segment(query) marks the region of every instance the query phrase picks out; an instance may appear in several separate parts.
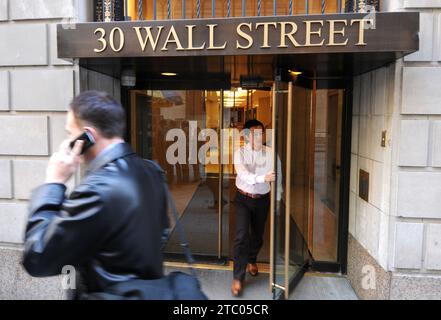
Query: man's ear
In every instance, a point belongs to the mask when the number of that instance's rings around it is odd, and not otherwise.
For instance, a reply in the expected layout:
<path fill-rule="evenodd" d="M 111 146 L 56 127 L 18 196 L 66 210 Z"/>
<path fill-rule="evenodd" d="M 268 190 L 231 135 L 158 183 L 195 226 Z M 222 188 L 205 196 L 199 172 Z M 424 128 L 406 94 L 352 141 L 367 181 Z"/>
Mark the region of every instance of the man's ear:
<path fill-rule="evenodd" d="M 92 135 L 95 140 L 96 141 L 100 136 L 98 132 L 95 128 L 91 127 L 84 127 L 84 130 L 88 132 L 88 133 Z"/>

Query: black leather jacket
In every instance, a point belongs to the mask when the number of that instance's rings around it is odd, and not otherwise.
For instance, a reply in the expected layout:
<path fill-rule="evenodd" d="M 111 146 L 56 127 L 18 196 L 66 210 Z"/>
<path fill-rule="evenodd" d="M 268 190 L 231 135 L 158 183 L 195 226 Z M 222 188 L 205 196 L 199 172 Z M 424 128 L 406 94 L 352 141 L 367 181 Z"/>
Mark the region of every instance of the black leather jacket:
<path fill-rule="evenodd" d="M 167 226 L 166 197 L 163 187 L 163 178 L 159 169 L 149 165 L 142 159 L 135 155 L 127 143 L 119 143 L 105 150 L 90 164 L 85 178 L 69 197 L 65 196 L 66 187 L 61 184 L 45 184 L 34 190 L 30 203 L 30 215 L 26 230 L 23 264 L 28 273 L 37 277 L 51 276 L 61 274 L 63 266 L 74 266 L 81 276 L 85 292 L 105 291 L 107 287 L 119 282 L 135 278 L 154 279 L 163 277 L 163 260 L 161 250 L 161 238 L 163 231 Z"/>

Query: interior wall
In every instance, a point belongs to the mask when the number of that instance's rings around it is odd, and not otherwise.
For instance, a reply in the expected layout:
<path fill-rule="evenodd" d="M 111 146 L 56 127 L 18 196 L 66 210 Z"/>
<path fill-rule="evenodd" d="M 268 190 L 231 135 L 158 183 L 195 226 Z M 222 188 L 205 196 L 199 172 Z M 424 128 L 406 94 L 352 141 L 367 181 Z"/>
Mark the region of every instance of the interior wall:
<path fill-rule="evenodd" d="M 390 139 L 393 128 L 392 114 L 393 110 L 395 64 L 391 65 L 354 78 L 353 113 L 350 186 L 349 229 L 350 233 L 384 269 L 388 270 L 388 236 L 390 209 L 389 204 L 392 147 Z M 363 200 L 359 195 L 359 182 L 360 169 L 369 173 L 368 201 Z M 383 130 L 386 134 L 386 141 L 383 147 L 381 143 Z"/>

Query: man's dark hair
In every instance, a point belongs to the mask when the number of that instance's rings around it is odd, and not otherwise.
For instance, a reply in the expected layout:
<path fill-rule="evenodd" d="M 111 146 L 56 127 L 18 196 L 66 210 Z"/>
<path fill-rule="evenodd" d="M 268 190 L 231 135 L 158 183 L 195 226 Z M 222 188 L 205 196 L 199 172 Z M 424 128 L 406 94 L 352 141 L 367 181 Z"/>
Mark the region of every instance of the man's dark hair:
<path fill-rule="evenodd" d="M 92 91 L 85 91 L 74 98 L 70 104 L 70 107 L 76 119 L 92 126 L 99 130 L 102 135 L 106 138 L 123 137 L 125 132 L 125 128 L 126 118 L 124 109 L 116 99 L 106 92 Z"/>
<path fill-rule="evenodd" d="M 252 119 L 245 122 L 244 127 L 243 129 L 248 130 L 249 130 L 253 127 L 255 127 L 260 126 L 262 130 L 265 130 L 263 123 L 259 121 L 256 119 Z"/>

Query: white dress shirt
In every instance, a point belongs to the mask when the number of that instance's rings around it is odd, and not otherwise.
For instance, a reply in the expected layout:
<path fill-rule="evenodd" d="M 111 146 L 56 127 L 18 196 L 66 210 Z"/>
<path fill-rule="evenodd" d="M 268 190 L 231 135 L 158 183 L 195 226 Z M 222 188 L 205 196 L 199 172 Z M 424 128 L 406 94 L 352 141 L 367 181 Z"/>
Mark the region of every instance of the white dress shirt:
<path fill-rule="evenodd" d="M 245 146 L 236 150 L 234 156 L 234 165 L 236 172 L 236 187 L 245 192 L 252 194 L 265 194 L 270 192 L 270 183 L 265 181 L 265 175 L 274 170 L 272 149 L 264 145 L 263 145 L 261 150 L 257 151 L 252 149 L 251 144 L 247 143 Z M 277 199 L 280 199 L 281 191 L 281 181 L 282 177 L 280 173 L 281 165 L 279 157 L 278 159 L 278 178 Z"/>

